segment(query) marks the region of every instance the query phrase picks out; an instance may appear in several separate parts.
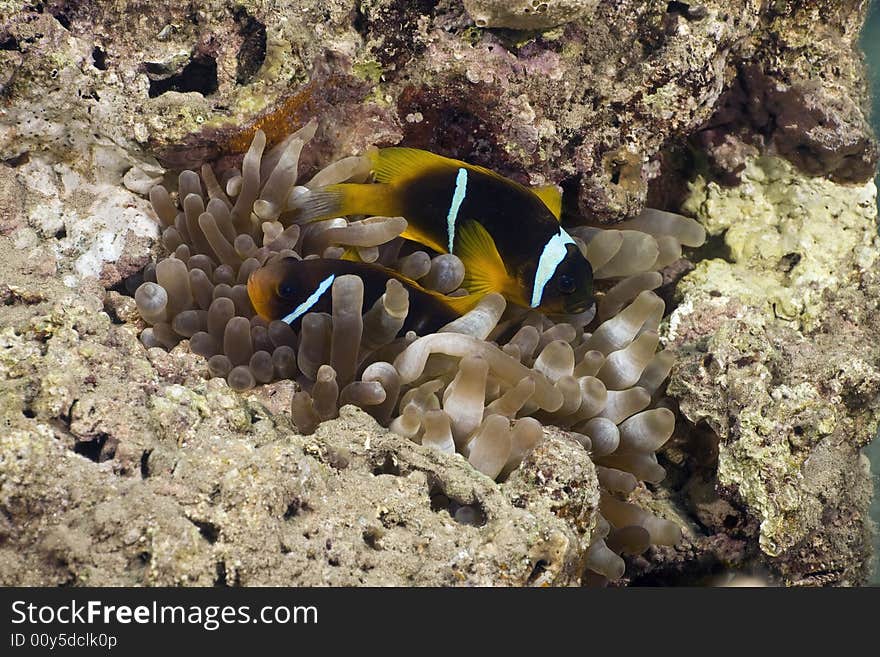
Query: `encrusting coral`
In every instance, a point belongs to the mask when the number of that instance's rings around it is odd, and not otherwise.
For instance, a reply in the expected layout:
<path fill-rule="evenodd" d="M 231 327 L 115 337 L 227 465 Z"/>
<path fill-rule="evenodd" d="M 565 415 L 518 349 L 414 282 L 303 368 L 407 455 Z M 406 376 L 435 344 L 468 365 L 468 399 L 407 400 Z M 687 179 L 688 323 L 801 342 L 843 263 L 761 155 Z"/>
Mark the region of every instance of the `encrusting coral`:
<path fill-rule="evenodd" d="M 642 481 L 658 483 L 666 474 L 654 455 L 673 433 L 675 414 L 661 405 L 662 386 L 672 367 L 672 353 L 657 349 L 664 303 L 653 291 L 663 280 L 658 270 L 680 258 L 682 245 L 697 246 L 705 239 L 702 227 L 682 216 L 651 210 L 611 231 L 579 226 L 570 232 L 593 267 L 597 279 L 609 281 L 594 313 L 552 319 L 536 312 L 508 306 L 499 294 L 488 294 L 472 310 L 431 335 L 399 334 L 410 309 L 407 291 L 391 278 L 382 296 L 364 313 L 362 279 L 346 274 L 332 281 L 332 313 L 305 313 L 298 334 L 284 321 L 267 322 L 255 313 L 246 289 L 249 275 L 274 258 L 337 258 L 354 249 L 362 260 L 394 268 L 425 287 L 446 294 L 463 294 L 464 266 L 454 254 L 434 255 L 418 250 L 401 257 L 406 220 L 399 217 L 338 218 L 301 225 L 296 223 L 295 201 L 306 189 L 346 181 L 365 182 L 371 173 L 367 158 L 349 157 L 330 165 L 298 187 L 298 158 L 317 127 L 313 121 L 265 153 L 266 137 L 258 131 L 240 167 L 218 180 L 211 166 L 179 174 L 177 200 L 162 186 L 153 187 L 149 198 L 162 226 L 162 241 L 171 256 L 147 267 L 135 295 L 138 311 L 149 325 L 140 336 L 146 346 L 170 349 L 188 338 L 190 350 L 207 358 L 209 371 L 240 392 L 277 379 L 293 379 L 300 385 L 290 404 L 298 431 L 309 434 L 346 404 L 358 405 L 401 436 L 444 452 L 462 454 L 477 470 L 494 479 L 505 479 L 544 437 L 544 426 L 552 425 L 570 432 L 592 455 L 604 493 L 587 560 L 590 581 L 617 580 L 624 572 L 622 553 L 637 554 L 652 544 L 675 544 L 681 534 L 677 525 L 624 500 Z"/>

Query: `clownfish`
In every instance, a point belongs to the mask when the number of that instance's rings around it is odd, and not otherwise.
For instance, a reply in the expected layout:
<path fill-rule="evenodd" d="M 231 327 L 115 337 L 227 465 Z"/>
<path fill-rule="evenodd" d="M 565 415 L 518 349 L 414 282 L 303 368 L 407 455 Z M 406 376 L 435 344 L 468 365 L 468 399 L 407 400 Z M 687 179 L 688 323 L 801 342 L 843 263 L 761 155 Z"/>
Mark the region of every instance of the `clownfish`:
<path fill-rule="evenodd" d="M 514 304 L 552 314 L 575 314 L 587 310 L 593 303 L 591 266 L 571 237 L 560 225 L 561 197 L 556 187 L 527 188 L 488 169 L 416 149 L 395 147 L 376 150 L 367 154 L 373 164 L 374 184 L 337 184 L 305 192 L 293 201 L 297 223 L 355 214 L 404 217 L 409 223 L 402 236 L 441 252 L 453 253 L 463 261 L 467 272 L 463 286 L 472 294 L 500 293 Z"/>
<path fill-rule="evenodd" d="M 355 261 L 317 258 L 300 260 L 291 256 L 273 260 L 251 274 L 247 283 L 249 297 L 256 312 L 266 320 L 281 320 L 296 328 L 304 314 L 311 312 L 331 312 L 331 290 L 334 280 L 340 276 L 350 274 L 360 277 L 364 286 L 363 311 L 367 312 L 385 292 L 387 280 L 397 279 L 409 293 L 409 311 L 400 333 L 413 331 L 420 335 L 426 335 L 453 321 L 476 305 L 481 295 L 472 294 L 460 297 L 452 297 L 427 289 L 396 271 L 378 265 Z"/>

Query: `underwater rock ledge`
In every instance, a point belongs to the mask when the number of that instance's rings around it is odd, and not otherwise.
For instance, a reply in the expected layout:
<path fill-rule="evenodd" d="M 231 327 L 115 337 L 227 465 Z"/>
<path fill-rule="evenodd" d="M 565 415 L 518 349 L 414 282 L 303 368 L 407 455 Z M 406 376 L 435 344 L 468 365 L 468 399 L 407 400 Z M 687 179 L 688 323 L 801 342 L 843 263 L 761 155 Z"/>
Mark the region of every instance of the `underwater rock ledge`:
<path fill-rule="evenodd" d="M 508 483 L 500 487 L 459 458 L 419 446 L 379 427 L 369 415 L 349 406 L 309 437 L 298 434 L 278 405 L 288 406 L 292 385 L 283 381 L 242 397 L 219 380 L 206 381 L 204 360 L 190 353 L 144 350 L 130 326 L 117 324 L 100 311 L 100 297 L 82 294 L 57 301 L 39 301 L 22 308 L 0 330 L 0 372 L 3 382 L 0 447 L 0 502 L 4 510 L 0 534 L 0 579 L 6 585 L 485 585 L 572 585 L 579 581 L 599 499 L 595 470 L 582 446 L 570 438 L 551 435 Z"/>

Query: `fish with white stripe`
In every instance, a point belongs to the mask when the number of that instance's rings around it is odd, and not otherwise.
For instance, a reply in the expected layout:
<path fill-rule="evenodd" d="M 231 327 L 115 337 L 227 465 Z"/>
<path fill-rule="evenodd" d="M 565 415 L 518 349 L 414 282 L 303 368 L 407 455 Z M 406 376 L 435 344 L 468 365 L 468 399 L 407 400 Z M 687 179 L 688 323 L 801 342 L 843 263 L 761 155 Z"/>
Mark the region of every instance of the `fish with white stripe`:
<path fill-rule="evenodd" d="M 385 292 L 389 279 L 397 279 L 408 293 L 409 311 L 400 332 L 414 331 L 420 335 L 426 335 L 453 321 L 476 305 L 480 295 L 450 297 L 422 287 L 416 282 L 397 272 L 375 264 L 345 260 L 316 258 L 302 260 L 292 257 L 272 259 L 250 275 L 247 285 L 250 300 L 257 313 L 266 320 L 282 320 L 298 330 L 302 319 L 309 312 L 332 312 L 332 284 L 341 275 L 358 275 L 364 284 L 363 311 L 367 312 Z"/>
<path fill-rule="evenodd" d="M 385 148 L 368 153 L 372 161 L 375 183 L 331 185 L 296 197 L 297 223 L 349 215 L 403 216 L 409 224 L 402 236 L 420 243 L 438 252 L 450 252 L 462 259 L 466 269 L 465 288 L 472 294 L 500 293 L 515 304 L 553 314 L 575 314 L 585 311 L 593 304 L 592 269 L 574 241 L 560 225 L 561 197 L 555 186 L 528 188 L 485 168 L 415 149 L 403 148 Z"/>

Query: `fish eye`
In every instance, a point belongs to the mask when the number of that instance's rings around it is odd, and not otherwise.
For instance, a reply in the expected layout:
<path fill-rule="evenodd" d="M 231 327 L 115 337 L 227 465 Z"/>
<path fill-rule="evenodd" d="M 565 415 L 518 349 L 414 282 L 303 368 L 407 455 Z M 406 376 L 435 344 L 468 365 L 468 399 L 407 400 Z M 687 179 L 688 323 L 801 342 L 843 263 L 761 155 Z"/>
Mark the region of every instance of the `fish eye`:
<path fill-rule="evenodd" d="M 559 290 L 564 294 L 571 294 L 575 291 L 576 287 L 575 279 L 571 276 L 566 274 L 562 274 L 559 278 L 558 285 Z"/>
<path fill-rule="evenodd" d="M 278 294 L 283 297 L 289 297 L 293 295 L 295 291 L 294 287 L 288 283 L 281 283 L 278 288 Z"/>

